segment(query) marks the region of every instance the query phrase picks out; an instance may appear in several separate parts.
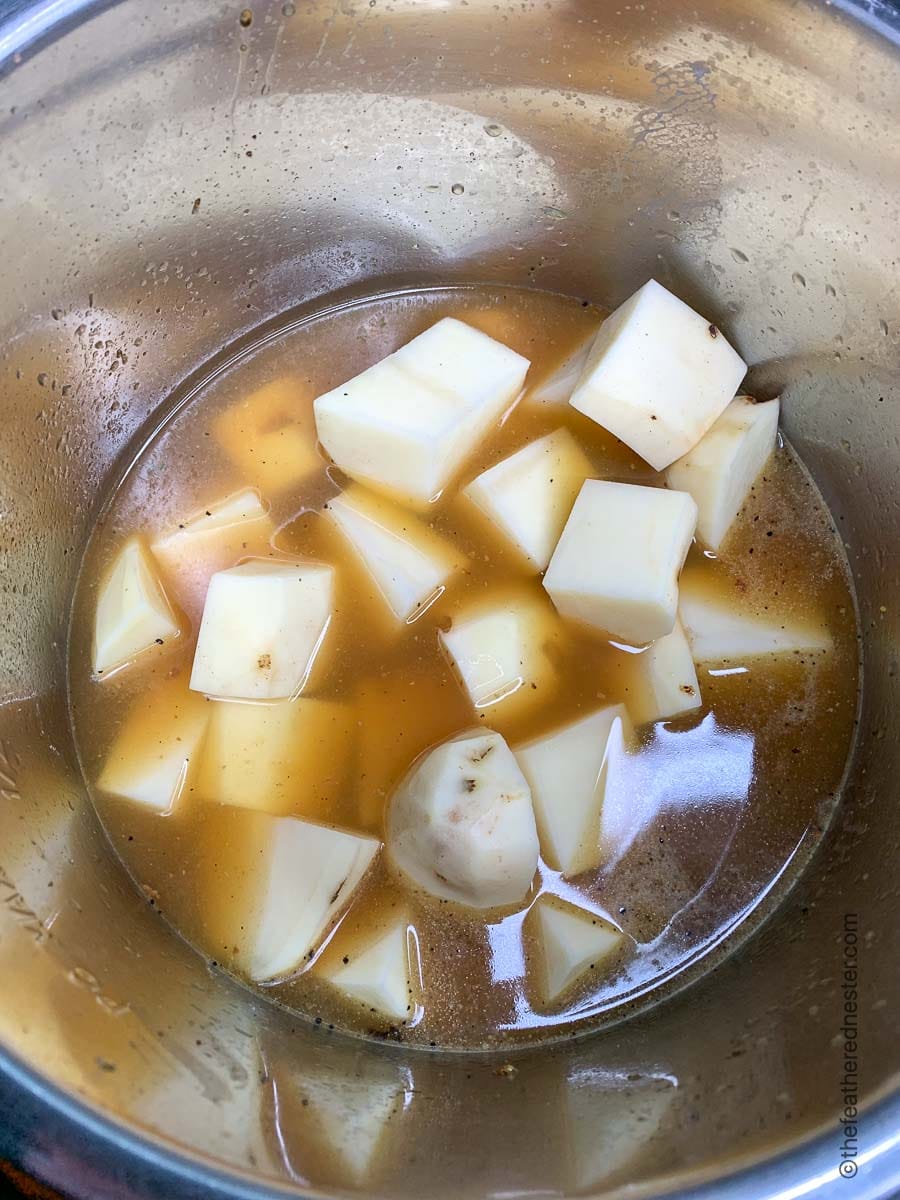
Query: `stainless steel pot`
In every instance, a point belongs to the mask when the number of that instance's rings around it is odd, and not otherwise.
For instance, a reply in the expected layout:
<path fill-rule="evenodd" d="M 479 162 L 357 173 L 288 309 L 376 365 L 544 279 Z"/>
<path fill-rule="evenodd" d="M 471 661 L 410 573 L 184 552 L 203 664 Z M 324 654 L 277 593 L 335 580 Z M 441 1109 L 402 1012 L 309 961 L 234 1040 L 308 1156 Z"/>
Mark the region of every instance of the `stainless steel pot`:
<path fill-rule="evenodd" d="M 900 1188 L 898 821 L 896 813 L 900 540 L 900 70 L 894 6 L 871 0 L 856 7 L 799 0 L 524 0 L 258 0 L 250 9 L 220 0 L 116 4 L 53 0 L 9 7 L 0 31 L 0 234 L 5 285 L 0 296 L 0 541 L 0 1080 L 0 1152 L 73 1197 L 336 1195 L 436 1198 L 538 1194 L 888 1197 Z M 601 1035 L 507 1059 L 434 1055 L 340 1039 L 271 1008 L 205 967 L 148 908 L 111 855 L 78 780 L 65 706 L 66 613 L 83 545 L 106 488 L 175 399 L 185 396 L 224 345 L 282 313 L 399 282 L 477 280 L 529 283 L 615 303 L 652 273 L 733 332 L 762 392 L 784 391 L 786 426 L 830 503 L 855 571 L 865 640 L 865 692 L 858 747 L 840 814 L 810 870 L 774 919 L 716 972 L 658 1008 Z M 856 1156 L 847 1150 L 847 1073 L 858 1083 Z"/>

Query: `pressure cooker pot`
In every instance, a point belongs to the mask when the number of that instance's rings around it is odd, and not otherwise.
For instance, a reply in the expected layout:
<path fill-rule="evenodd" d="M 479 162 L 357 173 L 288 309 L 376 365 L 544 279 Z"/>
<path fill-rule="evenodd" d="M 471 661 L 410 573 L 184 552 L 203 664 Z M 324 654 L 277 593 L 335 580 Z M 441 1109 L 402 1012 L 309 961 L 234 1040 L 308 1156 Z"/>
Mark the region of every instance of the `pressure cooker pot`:
<path fill-rule="evenodd" d="M 892 4 L 803 0 L 651 1 L 337 0 L 159 3 L 46 0 L 0 6 L 0 233 L 5 284 L 0 295 L 0 981 L 0 1152 L 20 1170 L 72 1198 L 371 1196 L 428 1200 L 535 1195 L 892 1196 L 900 1186 L 898 842 L 900 571 L 900 15 Z M 340 1035 L 271 1003 L 212 966 L 174 933 L 116 859 L 86 793 L 71 732 L 66 679 L 69 612 L 83 550 L 109 494 L 156 430 L 232 355 L 292 321 L 377 292 L 469 283 L 548 289 L 613 308 L 652 275 L 717 324 L 751 365 L 749 388 L 760 399 L 781 395 L 784 430 L 826 500 L 849 561 L 857 597 L 864 677 L 855 744 L 839 803 L 823 795 L 816 851 L 786 897 L 774 876 L 761 889 L 776 896 L 721 958 L 690 964 L 666 999 L 591 1034 L 518 1049 L 457 1053 Z"/>

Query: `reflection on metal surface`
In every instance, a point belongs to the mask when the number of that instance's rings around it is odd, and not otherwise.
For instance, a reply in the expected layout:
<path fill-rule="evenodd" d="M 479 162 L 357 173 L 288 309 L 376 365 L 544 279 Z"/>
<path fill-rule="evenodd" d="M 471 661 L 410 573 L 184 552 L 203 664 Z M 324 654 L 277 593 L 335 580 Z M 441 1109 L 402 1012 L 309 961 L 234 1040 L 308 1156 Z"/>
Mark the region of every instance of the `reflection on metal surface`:
<path fill-rule="evenodd" d="M 270 1074 L 267 1083 L 266 1126 L 290 1178 L 307 1185 L 311 1178 L 326 1179 L 333 1186 L 375 1190 L 392 1143 L 409 1136 L 409 1112 L 414 1100 L 413 1071 L 395 1062 L 358 1055 L 356 1073 L 345 1081 L 326 1072 Z"/>
<path fill-rule="evenodd" d="M 565 1099 L 565 1117 L 570 1156 L 571 1188 L 579 1192 L 595 1189 L 617 1179 L 624 1183 L 628 1181 L 627 1168 L 655 1138 L 675 1099 L 678 1080 L 665 1073 L 614 1072 L 601 1069 L 574 1070 L 566 1080 Z"/>
<path fill-rule="evenodd" d="M 622 759 L 620 769 L 607 787 L 602 816 L 602 839 L 607 851 L 607 868 L 612 869 L 626 854 L 640 835 L 666 815 L 683 814 L 695 823 L 695 836 L 704 831 L 704 841 L 707 845 L 713 810 L 723 806 L 733 811 L 727 822 L 733 827 L 739 817 L 739 809 L 747 804 L 753 772 L 753 737 L 745 732 L 732 732 L 718 728 L 714 715 L 710 712 L 695 729 L 668 730 L 662 723 L 654 728 L 652 740 L 639 754 Z"/>

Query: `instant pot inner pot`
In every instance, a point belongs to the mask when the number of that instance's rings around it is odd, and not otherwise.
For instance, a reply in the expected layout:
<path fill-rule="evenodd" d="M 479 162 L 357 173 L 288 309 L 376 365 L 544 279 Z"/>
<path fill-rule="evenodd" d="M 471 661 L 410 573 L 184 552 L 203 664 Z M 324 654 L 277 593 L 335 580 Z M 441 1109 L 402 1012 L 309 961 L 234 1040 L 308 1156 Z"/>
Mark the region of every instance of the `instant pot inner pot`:
<path fill-rule="evenodd" d="M 900 392 L 897 388 L 900 62 L 891 42 L 829 6 L 783 0 L 605 5 L 579 0 L 534 5 L 344 2 L 145 5 L 122 0 L 8 62 L 0 118 L 3 191 L 2 393 L 2 647 L 0 651 L 0 1039 L 9 1103 L 0 1145 L 30 1169 L 78 1194 L 94 1194 L 111 1170 L 137 1196 L 155 1171 L 171 1196 L 226 1186 L 222 1174 L 299 1191 L 420 1197 L 607 1191 L 629 1182 L 640 1196 L 759 1163 L 820 1133 L 810 1149 L 754 1176 L 753 1196 L 820 1170 L 840 1184 L 845 958 L 855 946 L 858 1097 L 868 1107 L 872 1158 L 897 1079 L 896 740 Z M 784 395 L 784 426 L 829 502 L 856 577 L 866 676 L 857 750 L 838 817 L 811 867 L 778 913 L 734 958 L 666 1004 L 603 1034 L 511 1057 L 453 1057 L 337 1038 L 276 1009 L 211 970 L 169 931 L 112 857 L 83 791 L 68 730 L 64 670 L 68 606 L 83 547 L 107 487 L 154 429 L 169 398 L 229 341 L 257 335 L 269 320 L 382 288 L 468 281 L 535 285 L 615 305 L 652 274 L 724 328 L 754 367 L 750 383 L 759 396 Z"/>

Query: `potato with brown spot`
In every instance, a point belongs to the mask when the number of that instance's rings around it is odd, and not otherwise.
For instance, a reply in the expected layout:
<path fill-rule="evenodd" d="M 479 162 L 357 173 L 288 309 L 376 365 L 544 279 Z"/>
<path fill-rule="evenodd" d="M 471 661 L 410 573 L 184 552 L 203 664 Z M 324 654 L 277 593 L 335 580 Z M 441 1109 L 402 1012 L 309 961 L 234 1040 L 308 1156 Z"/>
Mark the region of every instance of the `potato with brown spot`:
<path fill-rule="evenodd" d="M 504 739 L 496 732 L 477 730 L 460 735 L 431 750 L 420 758 L 391 800 L 388 821 L 388 844 L 394 865 L 414 883 L 436 897 L 481 909 L 520 903 L 528 891 L 537 866 L 538 842 L 530 789 Z"/>

